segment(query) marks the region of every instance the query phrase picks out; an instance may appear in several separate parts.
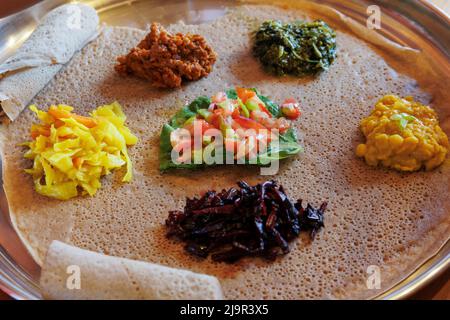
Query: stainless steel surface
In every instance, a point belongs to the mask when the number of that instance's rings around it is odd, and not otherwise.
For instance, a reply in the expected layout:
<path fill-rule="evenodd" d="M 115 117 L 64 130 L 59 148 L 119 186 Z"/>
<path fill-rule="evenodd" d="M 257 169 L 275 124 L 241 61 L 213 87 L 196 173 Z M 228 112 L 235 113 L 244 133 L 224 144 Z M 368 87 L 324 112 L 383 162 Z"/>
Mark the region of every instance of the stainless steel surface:
<path fill-rule="evenodd" d="M 450 242 L 447 242 L 437 255 L 422 265 L 417 267 L 419 268 L 404 280 L 389 290 L 378 296 L 377 299 L 402 299 L 407 298 L 429 283 L 444 272 L 450 267 Z"/>
<path fill-rule="evenodd" d="M 389 1 L 385 0 L 371 1 L 362 0 L 354 1 L 322 0 L 316 2 L 330 5 L 343 13 L 364 24 L 367 17 L 366 9 L 369 4 L 376 4 L 382 7 L 382 29 L 378 32 L 399 43 L 424 50 L 446 68 L 450 68 L 450 39 L 449 35 L 450 21 L 446 15 L 424 1 L 411 0 L 403 1 Z M 155 20 L 164 23 L 171 23 L 182 19 L 187 23 L 200 23 L 213 20 L 225 13 L 227 8 L 240 5 L 234 1 L 218 0 L 174 0 L 170 1 L 158 0 L 151 1 L 91 0 L 85 2 L 95 7 L 98 11 L 102 22 L 112 25 L 123 25 L 141 28 L 145 28 L 149 21 Z M 19 299 L 41 299 L 38 283 L 40 269 L 28 254 L 10 224 L 6 199 L 2 188 L 0 195 L 0 288 L 13 297 Z M 0 20 L 0 61 L 6 59 L 30 34 L 44 14 L 56 6 L 69 1 L 59 0 L 46 0 L 26 10 Z M 448 241 L 438 254 L 425 263 L 406 279 L 377 298 L 383 299 L 398 299 L 407 297 L 429 282 L 450 266 L 450 244 Z"/>

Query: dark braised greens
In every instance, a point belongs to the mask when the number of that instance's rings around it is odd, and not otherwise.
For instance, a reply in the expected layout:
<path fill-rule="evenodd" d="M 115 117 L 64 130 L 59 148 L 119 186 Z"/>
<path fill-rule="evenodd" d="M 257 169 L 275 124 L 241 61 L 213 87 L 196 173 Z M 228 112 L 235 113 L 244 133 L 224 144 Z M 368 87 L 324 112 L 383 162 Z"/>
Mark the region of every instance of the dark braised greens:
<path fill-rule="evenodd" d="M 287 74 L 297 76 L 301 76 L 309 74 L 314 74 L 323 70 L 327 70 L 336 58 L 336 36 L 335 31 L 328 26 L 325 22 L 319 20 L 312 22 L 296 22 L 283 24 L 281 21 L 265 21 L 260 27 L 255 34 L 253 51 L 255 56 L 259 58 L 264 67 L 270 72 L 277 75 L 283 75 Z"/>
<path fill-rule="evenodd" d="M 303 209 L 301 199 L 294 203 L 290 201 L 282 186 L 273 181 L 268 181 L 252 186 L 241 180 L 238 184 L 240 189 L 232 188 L 219 192 L 209 191 L 200 198 L 187 198 L 185 207 L 183 211 L 171 211 L 166 222 L 168 238 L 174 236 L 186 242 L 185 250 L 195 256 L 206 258 L 210 253 L 213 261 L 233 262 L 245 256 L 260 256 L 272 260 L 278 256 L 289 252 L 288 241 L 298 237 L 301 231 L 310 231 L 311 239 L 323 225 L 323 215 L 328 203 L 324 202 L 317 210 L 309 204 Z"/>

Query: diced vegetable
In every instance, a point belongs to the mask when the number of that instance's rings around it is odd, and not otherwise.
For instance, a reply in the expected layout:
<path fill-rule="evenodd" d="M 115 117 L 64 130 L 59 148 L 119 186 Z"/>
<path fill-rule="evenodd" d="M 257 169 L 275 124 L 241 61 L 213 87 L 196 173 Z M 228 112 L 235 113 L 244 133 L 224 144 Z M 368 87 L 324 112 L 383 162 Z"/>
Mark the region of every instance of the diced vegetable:
<path fill-rule="evenodd" d="M 256 95 L 255 91 L 248 89 L 244 88 L 236 87 L 236 91 L 238 98 L 240 98 L 243 103 L 246 103 L 246 101 L 256 96 Z"/>
<path fill-rule="evenodd" d="M 211 114 L 212 113 L 205 109 L 199 109 L 198 111 L 198 115 L 199 115 L 205 119 L 209 119 L 208 118 Z"/>
<path fill-rule="evenodd" d="M 211 99 L 213 103 L 219 103 L 226 100 L 227 98 L 226 93 L 224 92 L 219 92 L 213 96 L 212 99 Z"/>
<path fill-rule="evenodd" d="M 259 130 L 263 129 L 267 130 L 267 128 L 261 124 L 249 118 L 244 118 L 246 117 L 239 116 L 234 119 L 234 121 L 244 128 L 248 129 L 252 129 Z"/>
<path fill-rule="evenodd" d="M 239 88 L 219 92 L 210 99 L 206 97 L 200 97 L 182 109 L 163 127 L 160 140 L 160 166 L 162 170 L 169 168 L 192 168 L 201 164 L 184 161 L 194 157 L 201 158 L 198 151 L 184 147 L 193 147 L 195 141 L 201 141 L 194 146 L 209 150 L 215 147 L 210 145 L 213 140 L 212 136 L 205 138 L 211 128 L 215 130 L 225 139 L 220 142 L 228 153 L 234 152 L 234 159 L 243 159 L 245 163 L 255 158 L 257 164 L 262 165 L 261 159 L 270 161 L 287 157 L 299 152 L 303 149 L 298 145 L 296 136 L 290 127 L 290 123 L 283 117 L 279 106 L 260 94 L 255 89 Z M 183 163 L 174 163 L 171 158 L 173 149 L 184 154 L 178 158 L 183 160 Z M 182 129 L 190 135 L 187 142 L 179 137 Z M 201 126 L 201 137 L 199 130 L 195 130 L 196 126 Z M 280 142 L 278 146 L 271 144 L 276 141 Z M 273 134 L 280 135 L 280 137 L 272 138 Z M 205 155 L 209 160 L 211 155 Z"/>
<path fill-rule="evenodd" d="M 298 118 L 301 114 L 300 110 L 299 109 L 299 105 L 295 100 L 295 99 L 290 98 L 292 99 L 286 99 L 282 105 L 281 106 L 281 111 L 285 117 L 286 116 L 289 119 L 294 120 Z"/>
<path fill-rule="evenodd" d="M 33 176 L 36 191 L 40 194 L 62 200 L 66 200 L 78 195 L 80 188 L 82 194 L 94 195 L 101 186 L 100 178 L 115 169 L 126 166 L 126 174 L 121 181 L 128 182 L 132 177 L 132 164 L 128 155 L 127 146 L 137 144 L 137 139 L 125 125 L 126 118 L 119 104 L 116 102 L 110 105 L 102 106 L 93 111 L 91 117 L 80 116 L 72 113 L 73 108 L 65 105 L 51 106 L 47 112 L 39 110 L 34 105 L 30 107 L 42 122 L 41 124 L 34 124 L 31 128 L 32 141 L 25 144 L 30 149 L 26 152 L 25 157 L 33 160 L 33 167 L 25 171 Z"/>
<path fill-rule="evenodd" d="M 250 116 L 249 111 L 246 106 L 242 101 L 242 100 L 238 98 L 238 101 L 240 109 L 242 116 L 247 117 L 245 118 L 249 118 Z"/>
<path fill-rule="evenodd" d="M 258 106 L 262 112 L 266 113 L 269 117 L 272 117 L 272 115 L 265 106 L 263 102 L 259 102 L 261 103 L 258 103 Z"/>
<path fill-rule="evenodd" d="M 246 106 L 250 112 L 251 111 L 259 110 L 259 102 L 255 100 L 251 99 L 250 99 L 246 101 Z"/>

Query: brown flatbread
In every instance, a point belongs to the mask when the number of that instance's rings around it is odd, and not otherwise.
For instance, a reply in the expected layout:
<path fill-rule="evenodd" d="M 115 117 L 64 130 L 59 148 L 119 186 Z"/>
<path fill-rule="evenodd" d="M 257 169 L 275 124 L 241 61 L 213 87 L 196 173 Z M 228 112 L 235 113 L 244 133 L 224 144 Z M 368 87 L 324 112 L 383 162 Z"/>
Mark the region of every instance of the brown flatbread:
<path fill-rule="evenodd" d="M 208 275 L 198 274 L 185 270 L 170 268 L 159 265 L 144 262 L 104 255 L 68 245 L 58 241 L 53 241 L 49 247 L 42 270 L 40 280 L 43 296 L 48 299 L 95 299 L 108 300 L 127 299 L 150 300 L 160 300 L 164 299 L 177 300 L 187 299 L 192 300 L 213 300 L 222 299 L 222 294 L 220 284 L 217 278 Z"/>
<path fill-rule="evenodd" d="M 337 27 L 338 57 L 329 70 L 315 77 L 302 78 L 277 77 L 266 74 L 252 55 L 250 33 L 261 20 L 276 18 L 287 20 L 307 18 L 302 11 L 256 5 L 244 7 L 212 23 L 192 26 L 180 23 L 167 27 L 172 31 L 201 33 L 218 53 L 218 60 L 212 73 L 206 78 L 173 91 L 162 91 L 151 88 L 146 82 L 132 78 L 121 78 L 114 71 L 115 56 L 124 54 L 144 37 L 145 31 L 128 28 L 106 28 L 101 36 L 73 58 L 72 62 L 32 101 L 42 108 L 60 102 L 74 106 L 79 113 L 85 114 L 97 106 L 117 100 L 122 104 L 132 131 L 138 135 L 140 142 L 129 150 L 134 164 L 134 180 L 127 184 L 120 183 L 121 173 L 103 178 L 103 186 L 94 198 L 83 197 L 63 202 L 42 197 L 33 190 L 32 179 L 22 171 L 31 164 L 23 158 L 23 149 L 17 144 L 27 139 L 29 127 L 35 119 L 27 109 L 16 122 L 4 129 L 3 152 L 4 185 L 14 226 L 36 261 L 41 264 L 51 241 L 55 239 L 101 253 L 151 262 L 213 275 L 220 280 L 226 298 L 270 298 L 274 299 L 327 298 L 368 298 L 387 289 L 404 277 L 437 251 L 447 240 L 450 234 L 449 161 L 433 172 L 402 173 L 368 166 L 354 156 L 354 147 L 363 139 L 358 128 L 360 119 L 367 115 L 378 98 L 388 93 L 412 96 L 427 104 L 434 92 L 423 92 L 413 78 L 397 72 L 365 42 L 357 38 L 333 21 L 330 25 Z M 173 113 L 179 101 L 188 102 L 201 95 L 210 95 L 235 85 L 255 87 L 278 103 L 289 97 L 298 98 L 304 114 L 293 124 L 303 134 L 305 154 L 282 163 L 277 177 L 260 176 L 257 168 L 238 166 L 224 166 L 195 171 L 178 171 L 162 174 L 158 171 L 159 130 Z M 253 184 L 271 178 L 278 180 L 292 199 L 301 198 L 316 205 L 325 200 L 329 203 L 324 228 L 312 243 L 306 236 L 291 243 L 291 253 L 273 262 L 256 259 L 245 259 L 234 265 L 198 260 L 184 253 L 182 244 L 165 239 L 164 221 L 169 210 L 182 208 L 185 196 L 192 196 L 210 189 L 228 188 L 241 178 Z M 379 266 L 381 273 L 381 289 L 367 289 L 367 268 L 372 265 Z M 447 92 L 432 104 L 440 114 L 444 129 L 448 130 Z M 429 74 L 429 83 L 443 81 L 439 77 Z"/>
<path fill-rule="evenodd" d="M 36 94 L 43 89 L 46 85 L 72 57 L 74 53 L 82 48 L 97 35 L 99 18 L 94 8 L 83 4 L 67 4 L 58 7 L 48 13 L 30 36 L 17 51 L 0 66 L 0 108 L 11 120 L 15 120 L 22 111 Z"/>

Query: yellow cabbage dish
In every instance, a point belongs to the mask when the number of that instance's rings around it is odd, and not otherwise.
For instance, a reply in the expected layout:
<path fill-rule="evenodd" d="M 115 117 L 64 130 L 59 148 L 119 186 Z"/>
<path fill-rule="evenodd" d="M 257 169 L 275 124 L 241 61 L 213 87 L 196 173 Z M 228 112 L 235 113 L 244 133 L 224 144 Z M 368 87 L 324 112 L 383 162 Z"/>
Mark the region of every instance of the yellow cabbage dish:
<path fill-rule="evenodd" d="M 42 123 L 32 125 L 31 130 L 32 141 L 23 144 L 29 148 L 24 157 L 33 160 L 33 167 L 25 171 L 33 176 L 36 191 L 42 195 L 58 199 L 65 200 L 75 197 L 80 194 L 93 196 L 101 186 L 100 178 L 115 169 L 126 166 L 126 173 L 121 181 L 128 182 L 132 179 L 132 164 L 127 151 L 127 146 L 136 144 L 138 140 L 125 125 L 126 118 L 119 103 L 115 102 L 109 105 L 101 106 L 94 110 L 89 117 L 82 116 L 72 113 L 73 108 L 66 105 L 51 106 L 47 112 L 38 110 L 35 104 L 29 107 L 35 113 Z"/>
<path fill-rule="evenodd" d="M 402 171 L 416 171 L 423 167 L 427 170 L 431 170 L 443 163 L 449 148 L 448 138 L 441 128 L 435 111 L 429 107 L 414 101 L 411 96 L 404 99 L 394 95 L 386 95 L 377 102 L 370 115 L 361 121 L 360 128 L 366 139 L 365 144 L 359 144 L 356 149 L 356 155 L 364 158 L 367 164 L 373 166 L 381 165 Z"/>

